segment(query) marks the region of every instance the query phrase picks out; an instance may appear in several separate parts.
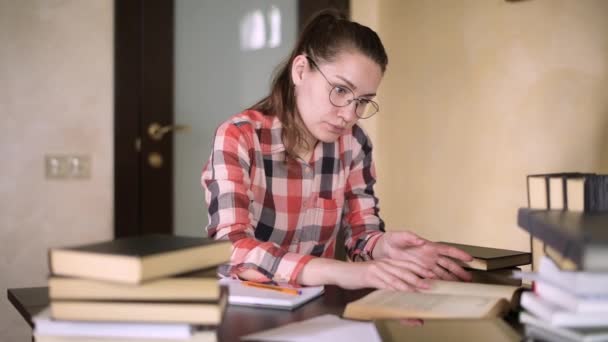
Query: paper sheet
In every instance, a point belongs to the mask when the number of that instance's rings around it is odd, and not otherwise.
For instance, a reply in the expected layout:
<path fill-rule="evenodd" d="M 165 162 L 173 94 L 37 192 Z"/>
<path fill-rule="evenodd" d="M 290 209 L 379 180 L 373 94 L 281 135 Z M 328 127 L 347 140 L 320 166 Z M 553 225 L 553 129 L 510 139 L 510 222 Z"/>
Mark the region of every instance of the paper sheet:
<path fill-rule="evenodd" d="M 242 340 L 285 341 L 301 342 L 307 341 L 322 342 L 351 341 L 360 341 L 381 342 L 381 339 L 373 323 L 369 322 L 362 322 L 343 319 L 335 315 L 326 314 L 318 317 L 303 321 L 292 323 L 279 327 L 248 335 L 241 337 Z"/>

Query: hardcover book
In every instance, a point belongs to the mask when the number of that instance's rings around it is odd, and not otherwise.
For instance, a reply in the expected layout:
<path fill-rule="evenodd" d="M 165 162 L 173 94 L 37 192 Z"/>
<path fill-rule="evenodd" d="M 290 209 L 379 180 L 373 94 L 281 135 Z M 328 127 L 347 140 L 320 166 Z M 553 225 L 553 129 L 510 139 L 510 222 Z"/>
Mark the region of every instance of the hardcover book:
<path fill-rule="evenodd" d="M 497 248 L 477 246 L 462 244 L 447 242 L 440 242 L 442 243 L 463 250 L 475 258 L 469 262 L 458 262 L 464 267 L 479 270 L 493 270 L 530 264 L 532 260 L 531 253 Z"/>
<path fill-rule="evenodd" d="M 577 265 L 577 269 L 588 271 L 608 271 L 608 232 L 608 212 L 587 213 L 568 211 L 542 210 L 533 210 L 521 207 L 518 212 L 518 225 L 534 237 L 543 241 L 545 245 L 550 247 L 560 254 L 562 258 L 568 259 Z"/>
<path fill-rule="evenodd" d="M 77 277 L 118 282 L 130 284 L 138 284 L 148 280 L 182 273 L 215 266 L 228 261 L 231 253 L 231 243 L 227 241 L 218 241 L 202 238 L 173 236 L 169 235 L 144 235 L 78 246 L 61 248 L 52 248 L 49 252 L 49 258 L 50 270 L 53 275 Z"/>
<path fill-rule="evenodd" d="M 521 312 L 520 317 L 520 322 L 524 325 L 526 336 L 534 340 L 551 341 L 576 342 L 593 342 L 608 341 L 608 327 L 590 328 L 567 328 L 554 326 L 549 323 L 526 312 Z"/>
<path fill-rule="evenodd" d="M 104 322 L 135 322 L 174 323 L 184 323 L 209 327 L 217 327 L 222 320 L 228 296 L 226 288 L 222 287 L 222 293 L 219 300 L 205 300 L 186 302 L 164 301 L 152 301 L 148 302 L 136 301 L 95 301 L 73 300 L 54 300 L 50 302 L 51 317 L 56 320 Z"/>
<path fill-rule="evenodd" d="M 192 272 L 175 276 L 151 280 L 138 285 L 126 284 L 81 278 L 51 276 L 48 281 L 49 295 L 50 300 L 104 300 L 108 301 L 117 300 L 142 301 L 185 301 L 218 300 L 220 295 L 220 287 L 214 267 L 206 270 Z"/>
<path fill-rule="evenodd" d="M 604 314 L 572 312 L 562 308 L 541 298 L 533 292 L 524 292 L 521 297 L 521 304 L 527 311 L 550 325 L 558 327 L 563 327 L 580 328 L 584 327 L 591 328 L 599 328 L 608 326 L 608 315 Z"/>

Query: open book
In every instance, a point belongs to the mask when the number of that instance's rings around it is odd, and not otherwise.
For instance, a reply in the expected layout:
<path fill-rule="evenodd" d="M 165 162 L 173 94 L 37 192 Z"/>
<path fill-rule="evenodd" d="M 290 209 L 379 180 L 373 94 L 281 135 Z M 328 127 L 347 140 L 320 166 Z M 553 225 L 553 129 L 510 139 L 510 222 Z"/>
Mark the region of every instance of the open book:
<path fill-rule="evenodd" d="M 392 290 L 377 290 L 358 300 L 347 304 L 343 316 L 347 318 L 363 320 L 402 318 L 460 318 L 465 319 L 501 316 L 509 310 L 511 302 L 518 288 L 513 286 L 441 281 L 433 281 L 431 289 L 414 292 L 407 292 Z"/>

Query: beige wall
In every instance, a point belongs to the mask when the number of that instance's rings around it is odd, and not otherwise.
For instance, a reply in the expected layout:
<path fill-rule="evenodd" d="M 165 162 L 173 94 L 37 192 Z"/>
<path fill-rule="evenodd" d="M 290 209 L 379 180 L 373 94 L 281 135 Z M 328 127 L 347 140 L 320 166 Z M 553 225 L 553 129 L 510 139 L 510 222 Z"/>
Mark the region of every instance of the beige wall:
<path fill-rule="evenodd" d="M 113 55 L 113 14 L 112 1 L 0 0 L 0 154 L 3 158 L 0 182 L 0 325 L 0 341 L 29 341 L 30 329 L 6 299 L 6 287 L 45 286 L 47 273 L 46 254 L 48 247 L 110 238 L 112 234 L 113 106 Z M 92 162 L 91 178 L 78 181 L 52 181 L 44 178 L 44 157 L 46 153 L 90 155 Z"/>
<path fill-rule="evenodd" d="M 608 38 L 608 1 L 535 0 L 513 3 L 502 0 L 452 0 L 438 1 L 416 0 L 353 0 L 354 18 L 377 28 L 389 54 L 389 68 L 380 90 L 381 111 L 370 125 L 375 140 L 382 214 L 390 229 L 412 229 L 429 238 L 525 250 L 529 248 L 529 238 L 516 226 L 516 209 L 526 204 L 525 175 L 530 173 L 571 170 L 608 172 Z"/>

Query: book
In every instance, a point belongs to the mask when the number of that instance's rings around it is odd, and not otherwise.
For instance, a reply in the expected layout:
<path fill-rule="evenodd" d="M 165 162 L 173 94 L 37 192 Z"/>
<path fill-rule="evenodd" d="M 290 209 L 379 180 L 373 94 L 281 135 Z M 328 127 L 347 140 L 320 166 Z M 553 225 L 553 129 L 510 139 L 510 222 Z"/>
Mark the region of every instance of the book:
<path fill-rule="evenodd" d="M 488 271 L 471 269 L 470 272 L 472 276 L 471 283 L 475 283 L 494 284 L 501 285 L 522 286 L 522 279 L 514 276 L 515 272 L 521 272 L 521 268 L 517 267 L 512 267 L 510 268 L 506 268 Z"/>
<path fill-rule="evenodd" d="M 564 271 L 559 269 L 552 260 L 544 256 L 541 260 L 539 270 L 535 273 L 521 272 L 520 277 L 531 280 L 538 281 L 543 281 L 552 284 L 561 288 L 567 288 L 573 294 L 577 296 L 608 296 L 608 273 L 599 272 L 571 271 Z"/>
<path fill-rule="evenodd" d="M 403 325 L 397 320 L 376 320 L 374 322 L 382 341 L 386 342 L 409 341 L 417 341 L 442 342 L 446 341 L 455 342 L 485 341 L 502 342 L 510 342 L 521 341 L 521 336 L 501 318 L 490 318 L 488 319 L 461 319 L 439 320 L 433 319 L 425 320 L 423 325 L 418 327 L 411 327 Z"/>
<path fill-rule="evenodd" d="M 51 318 L 58 320 L 88 321 L 101 322 L 115 321 L 134 322 L 177 323 L 185 323 L 211 327 L 219 325 L 224 312 L 228 296 L 226 294 L 221 296 L 219 301 L 174 302 L 170 301 L 164 302 L 156 301 L 152 302 L 118 301 L 92 301 L 70 300 L 54 300 L 50 302 Z"/>
<path fill-rule="evenodd" d="M 524 326 L 526 336 L 533 339 L 538 339 L 546 341 L 567 342 L 591 342 L 608 341 L 608 327 L 594 328 L 569 328 L 557 327 L 550 324 L 524 311 L 520 312 L 520 321 Z"/>
<path fill-rule="evenodd" d="M 343 316 L 347 318 L 362 320 L 408 318 L 430 319 L 435 318 L 464 319 L 481 318 L 502 316 L 511 309 L 511 304 L 516 301 L 516 294 L 518 287 L 512 286 L 443 281 L 435 280 L 430 289 L 421 289 L 417 292 L 408 292 L 384 289 L 377 290 L 360 299 L 347 304 Z"/>
<path fill-rule="evenodd" d="M 296 295 L 288 294 L 280 292 L 256 287 L 248 286 L 240 280 L 228 278 L 220 279 L 220 284 L 228 287 L 228 303 L 232 305 L 243 306 L 249 306 L 289 310 L 293 310 L 314 299 L 320 296 L 324 293 L 324 286 L 313 286 L 297 288 L 300 293 Z M 281 285 L 287 288 L 291 288 L 286 285 Z"/>
<path fill-rule="evenodd" d="M 34 332 L 34 338 L 36 342 L 214 342 L 218 341 L 216 330 L 206 330 L 194 332 L 190 338 L 184 339 L 177 339 L 171 338 L 167 339 L 163 338 L 125 338 L 117 337 L 113 338 L 99 337 L 88 337 L 80 336 L 76 337 L 72 336 L 61 336 L 39 335 Z"/>
<path fill-rule="evenodd" d="M 70 299 L 79 300 L 120 300 L 143 301 L 182 301 L 219 300 L 220 288 L 216 274 L 215 269 L 211 269 L 192 272 L 176 276 L 151 280 L 139 285 L 126 284 L 80 278 L 53 276 L 49 277 L 48 283 L 49 291 L 49 299 L 54 300 Z"/>
<path fill-rule="evenodd" d="M 202 238 L 173 236 L 169 235 L 144 235 L 78 246 L 59 248 L 50 248 L 49 253 L 49 262 L 50 270 L 53 275 L 67 276 L 110 281 L 131 284 L 138 284 L 148 280 L 173 275 L 217 265 L 229 261 L 231 252 L 231 241 L 219 241 Z"/>
<path fill-rule="evenodd" d="M 470 262 L 458 261 L 458 263 L 467 268 L 481 270 L 492 270 L 523 265 L 530 264 L 532 260 L 531 253 L 511 250 L 488 247 L 477 246 L 447 242 L 440 242 L 440 243 L 455 247 L 464 251 L 475 258 Z"/>
<path fill-rule="evenodd" d="M 555 249 L 549 246 L 544 246 L 544 254 L 549 258 L 562 270 L 575 271 L 579 270 L 579 269 L 576 263 L 570 259 L 565 257 Z"/>
<path fill-rule="evenodd" d="M 535 210 L 524 208 L 519 208 L 517 222 L 520 227 L 527 231 L 534 237 L 541 239 L 545 245 L 554 249 L 564 257 L 573 261 L 580 270 L 601 272 L 608 270 L 608 264 L 604 261 L 608 259 L 608 222 L 608 212 L 585 213 L 570 211 L 542 210 Z"/>
<path fill-rule="evenodd" d="M 566 180 L 566 201 L 567 209 L 572 211 L 587 212 L 591 212 L 608 211 L 608 175 L 587 174 L 576 177 L 568 177 Z"/>
<path fill-rule="evenodd" d="M 604 327 L 608 326 L 608 315 L 604 314 L 571 312 L 560 307 L 548 301 L 541 298 L 533 292 L 524 292 L 521 296 L 521 306 L 535 316 L 547 323 L 553 326 L 564 327 Z"/>
<path fill-rule="evenodd" d="M 588 313 L 595 313 L 608 315 L 608 295 L 578 295 L 570 291 L 569 288 L 557 286 L 547 281 L 539 280 L 535 282 L 534 291 L 540 298 L 557 305 L 571 312 Z"/>
<path fill-rule="evenodd" d="M 192 328 L 189 324 L 181 323 L 175 323 L 171 324 L 163 323 L 156 324 L 135 322 L 131 323 L 123 322 L 90 322 L 59 320 L 55 320 L 51 319 L 50 310 L 48 307 L 33 317 L 34 327 L 34 334 L 38 336 L 57 336 L 84 337 L 125 338 L 138 338 L 173 339 L 189 339 L 192 335 Z"/>

